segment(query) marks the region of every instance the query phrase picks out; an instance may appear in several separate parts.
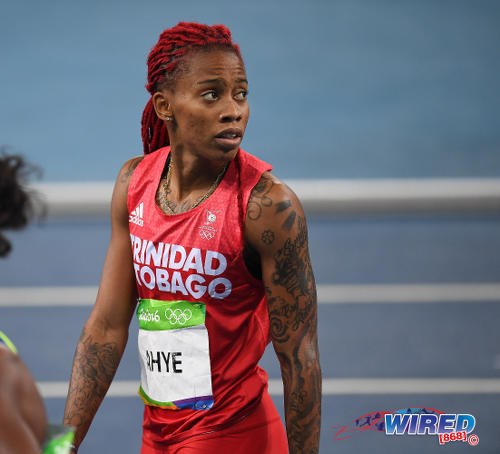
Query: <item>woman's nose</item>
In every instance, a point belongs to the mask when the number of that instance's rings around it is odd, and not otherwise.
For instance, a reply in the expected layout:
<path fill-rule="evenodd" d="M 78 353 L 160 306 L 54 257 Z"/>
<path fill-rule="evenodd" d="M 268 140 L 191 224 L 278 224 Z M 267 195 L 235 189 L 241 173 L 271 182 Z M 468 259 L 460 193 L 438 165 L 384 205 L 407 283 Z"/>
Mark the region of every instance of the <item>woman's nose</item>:
<path fill-rule="evenodd" d="M 229 122 L 240 121 L 242 118 L 242 111 L 237 101 L 232 98 L 225 103 L 224 104 L 223 109 L 220 117 L 222 122 Z"/>

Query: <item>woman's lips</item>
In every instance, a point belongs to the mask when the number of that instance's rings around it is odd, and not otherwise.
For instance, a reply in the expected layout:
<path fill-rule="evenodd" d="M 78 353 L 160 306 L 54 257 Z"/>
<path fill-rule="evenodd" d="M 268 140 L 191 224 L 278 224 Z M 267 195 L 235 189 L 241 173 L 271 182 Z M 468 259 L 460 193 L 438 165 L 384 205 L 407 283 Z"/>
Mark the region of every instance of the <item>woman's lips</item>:
<path fill-rule="evenodd" d="M 227 129 L 223 131 L 215 136 L 215 140 L 217 144 L 224 148 L 231 149 L 239 146 L 242 140 L 243 135 L 241 129 L 232 128 L 231 129 Z"/>

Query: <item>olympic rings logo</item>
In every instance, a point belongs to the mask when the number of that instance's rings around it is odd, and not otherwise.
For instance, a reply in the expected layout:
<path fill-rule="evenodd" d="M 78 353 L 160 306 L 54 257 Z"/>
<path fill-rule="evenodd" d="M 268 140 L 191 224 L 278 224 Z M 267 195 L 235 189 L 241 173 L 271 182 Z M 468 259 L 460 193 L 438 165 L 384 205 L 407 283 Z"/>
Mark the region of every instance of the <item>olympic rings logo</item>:
<path fill-rule="evenodd" d="M 173 310 L 170 308 L 165 309 L 165 317 L 171 324 L 175 324 L 184 325 L 191 319 L 192 315 L 192 311 L 188 308 L 184 310 L 178 309 Z"/>

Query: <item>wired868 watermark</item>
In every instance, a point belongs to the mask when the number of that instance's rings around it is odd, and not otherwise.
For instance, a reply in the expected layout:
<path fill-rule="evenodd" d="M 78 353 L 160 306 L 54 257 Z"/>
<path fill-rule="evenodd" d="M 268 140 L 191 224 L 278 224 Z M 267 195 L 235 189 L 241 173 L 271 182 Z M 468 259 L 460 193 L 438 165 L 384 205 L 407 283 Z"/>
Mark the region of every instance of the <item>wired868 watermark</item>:
<path fill-rule="evenodd" d="M 472 433 L 476 425 L 476 419 L 472 414 L 456 413 L 447 413 L 427 407 L 401 409 L 394 411 L 382 411 L 370 413 L 362 416 L 353 421 L 347 426 L 337 426 L 332 429 L 338 429 L 333 440 L 345 439 L 366 430 L 381 432 L 391 436 L 398 435 L 436 435 L 440 446 L 450 442 L 461 441 L 475 447 L 479 442 L 479 437 Z"/>
<path fill-rule="evenodd" d="M 478 445 L 479 440 L 476 434 L 471 434 L 476 424 L 475 416 L 468 414 L 447 414 L 441 413 L 437 415 L 433 413 L 421 414 L 408 414 L 394 413 L 384 415 L 385 431 L 386 435 L 402 435 L 406 433 L 412 435 L 438 435 L 439 444 L 442 445 L 449 442 L 458 441 L 468 442 L 472 446 Z"/>

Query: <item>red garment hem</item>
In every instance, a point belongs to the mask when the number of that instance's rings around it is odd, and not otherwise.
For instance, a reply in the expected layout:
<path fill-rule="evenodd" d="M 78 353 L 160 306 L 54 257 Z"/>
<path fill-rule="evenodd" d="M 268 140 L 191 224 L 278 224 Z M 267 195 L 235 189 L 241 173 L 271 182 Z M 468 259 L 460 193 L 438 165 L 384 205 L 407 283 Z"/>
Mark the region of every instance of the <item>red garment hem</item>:
<path fill-rule="evenodd" d="M 283 445 L 283 439 L 286 447 L 286 433 L 278 413 L 270 396 L 266 390 L 256 405 L 245 415 L 235 420 L 207 429 L 200 433 L 189 435 L 180 439 L 178 438 L 159 443 L 143 438 L 143 449 L 140 454 L 174 454 L 181 448 L 199 444 L 212 439 L 218 439 L 217 444 L 227 437 L 229 438 L 236 433 L 240 434 L 277 424 L 276 430 L 282 433 L 275 433 L 278 440 L 278 445 Z"/>

